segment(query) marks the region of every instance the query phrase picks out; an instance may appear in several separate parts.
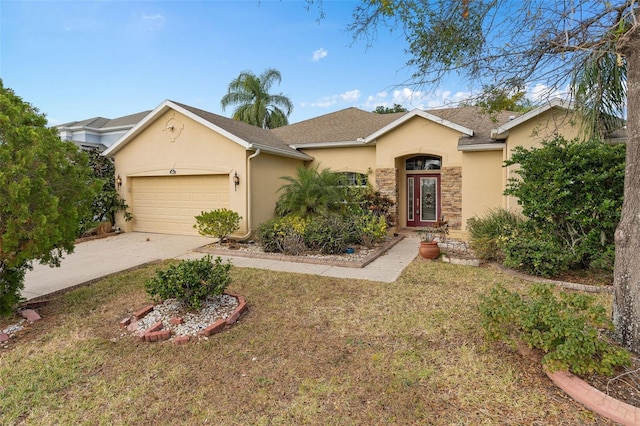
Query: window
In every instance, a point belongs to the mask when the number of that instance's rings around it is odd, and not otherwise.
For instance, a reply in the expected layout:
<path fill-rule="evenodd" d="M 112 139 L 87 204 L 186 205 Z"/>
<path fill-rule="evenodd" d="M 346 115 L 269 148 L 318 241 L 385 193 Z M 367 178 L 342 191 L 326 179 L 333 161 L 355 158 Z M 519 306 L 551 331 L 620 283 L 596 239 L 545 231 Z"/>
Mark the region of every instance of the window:
<path fill-rule="evenodd" d="M 345 184 L 347 186 L 359 186 L 363 187 L 367 185 L 368 178 L 366 174 L 359 173 L 353 172 L 342 172 L 341 174 L 343 175 Z"/>
<path fill-rule="evenodd" d="M 441 170 L 441 157 L 424 155 L 422 156 L 416 156 L 409 158 L 405 161 L 405 170 L 409 171 L 422 170 Z"/>

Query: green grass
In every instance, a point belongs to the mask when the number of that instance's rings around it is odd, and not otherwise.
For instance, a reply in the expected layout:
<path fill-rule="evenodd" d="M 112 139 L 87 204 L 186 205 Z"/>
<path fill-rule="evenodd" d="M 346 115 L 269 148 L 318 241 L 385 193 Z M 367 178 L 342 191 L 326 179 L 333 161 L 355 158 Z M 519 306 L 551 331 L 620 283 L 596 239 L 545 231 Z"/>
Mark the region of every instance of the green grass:
<path fill-rule="evenodd" d="M 44 319 L 27 327 L 6 349 L 0 349 L 0 425 L 96 424 L 115 425 L 154 424 L 279 425 L 302 424 L 332 425 L 407 424 L 603 424 L 553 386 L 538 364 L 527 360 L 506 346 L 486 343 L 479 323 L 478 296 L 498 282 L 513 290 L 529 285 L 488 268 L 464 267 L 418 259 L 392 284 L 247 269 L 233 268 L 230 291 L 245 295 L 250 308 L 236 325 L 208 339 L 178 347 L 168 342 L 148 344 L 120 332 L 117 322 L 150 301 L 144 290 L 144 281 L 154 274 L 155 266 L 124 273 L 67 294 L 39 310 Z"/>

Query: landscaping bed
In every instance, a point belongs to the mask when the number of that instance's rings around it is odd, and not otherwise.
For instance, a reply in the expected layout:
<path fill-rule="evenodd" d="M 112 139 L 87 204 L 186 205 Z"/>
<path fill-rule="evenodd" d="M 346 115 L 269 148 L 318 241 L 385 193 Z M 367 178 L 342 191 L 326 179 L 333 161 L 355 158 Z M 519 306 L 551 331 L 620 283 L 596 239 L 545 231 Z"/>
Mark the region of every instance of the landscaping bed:
<path fill-rule="evenodd" d="M 360 245 L 353 245 L 347 252 L 339 254 L 325 254 L 315 251 L 306 251 L 297 255 L 288 255 L 280 253 L 273 253 L 265 252 L 260 244 L 253 242 L 231 242 L 227 244 L 222 244 L 214 243 L 197 249 L 196 251 L 216 255 L 249 257 L 315 264 L 326 264 L 336 266 L 359 268 L 364 267 L 386 252 L 405 237 L 401 235 L 396 235 L 392 237 L 389 237 L 383 242 L 372 247 L 367 247 Z"/>

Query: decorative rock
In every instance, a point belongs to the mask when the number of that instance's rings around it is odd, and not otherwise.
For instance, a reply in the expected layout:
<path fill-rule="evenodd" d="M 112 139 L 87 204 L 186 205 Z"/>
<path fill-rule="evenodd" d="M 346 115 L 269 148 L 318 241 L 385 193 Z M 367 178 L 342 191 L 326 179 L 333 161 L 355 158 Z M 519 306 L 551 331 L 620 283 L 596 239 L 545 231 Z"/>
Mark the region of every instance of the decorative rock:
<path fill-rule="evenodd" d="M 241 303 L 236 309 L 232 315 L 226 319 L 226 323 L 230 325 L 236 322 L 238 318 L 239 318 L 241 314 L 247 307 L 246 303 Z"/>
<path fill-rule="evenodd" d="M 0 333 L 0 343 L 1 343 L 5 342 L 9 340 L 9 336 L 5 333 Z"/>
<path fill-rule="evenodd" d="M 25 309 L 20 311 L 20 315 L 24 318 L 31 322 L 33 322 L 37 321 L 41 319 L 40 315 L 34 310 L 30 309 Z"/>

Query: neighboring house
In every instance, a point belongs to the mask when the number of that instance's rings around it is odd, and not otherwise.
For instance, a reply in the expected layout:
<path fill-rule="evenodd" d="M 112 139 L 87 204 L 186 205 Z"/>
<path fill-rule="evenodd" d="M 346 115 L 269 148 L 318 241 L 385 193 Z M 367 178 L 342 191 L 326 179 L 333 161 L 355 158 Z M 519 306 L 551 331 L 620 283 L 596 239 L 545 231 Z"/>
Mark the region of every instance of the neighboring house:
<path fill-rule="evenodd" d="M 119 220 L 118 225 L 126 231 L 196 234 L 194 217 L 204 211 L 225 207 L 237 212 L 243 217 L 236 238 L 247 237 L 261 223 L 272 218 L 283 176 L 293 176 L 300 165 L 317 166 L 354 175 L 367 175 L 367 180 L 396 203 L 394 212 L 397 228 L 419 228 L 431 225 L 443 216 L 449 222 L 451 237 L 466 237 L 465 223 L 468 219 L 496 207 L 517 208 L 516 200 L 502 195 L 511 171 L 502 165 L 516 145 L 531 147 L 559 133 L 569 139 L 579 134 L 572 108 L 562 101 L 555 100 L 526 114 L 504 112 L 491 117 L 474 107 L 467 107 L 427 111 L 415 110 L 406 113 L 378 114 L 350 108 L 276 129 L 266 130 L 172 101 L 165 101 L 147 115 L 105 151 L 104 155 L 114 158 L 120 193 L 130 207 L 134 219 L 129 222 Z"/>
<path fill-rule="evenodd" d="M 114 119 L 110 119 L 101 117 L 96 117 L 80 121 L 76 121 L 62 124 L 55 126 L 62 140 L 74 142 L 77 146 L 84 150 L 97 149 L 101 152 L 109 147 L 123 136 L 146 116 L 150 111 L 141 112 Z"/>

